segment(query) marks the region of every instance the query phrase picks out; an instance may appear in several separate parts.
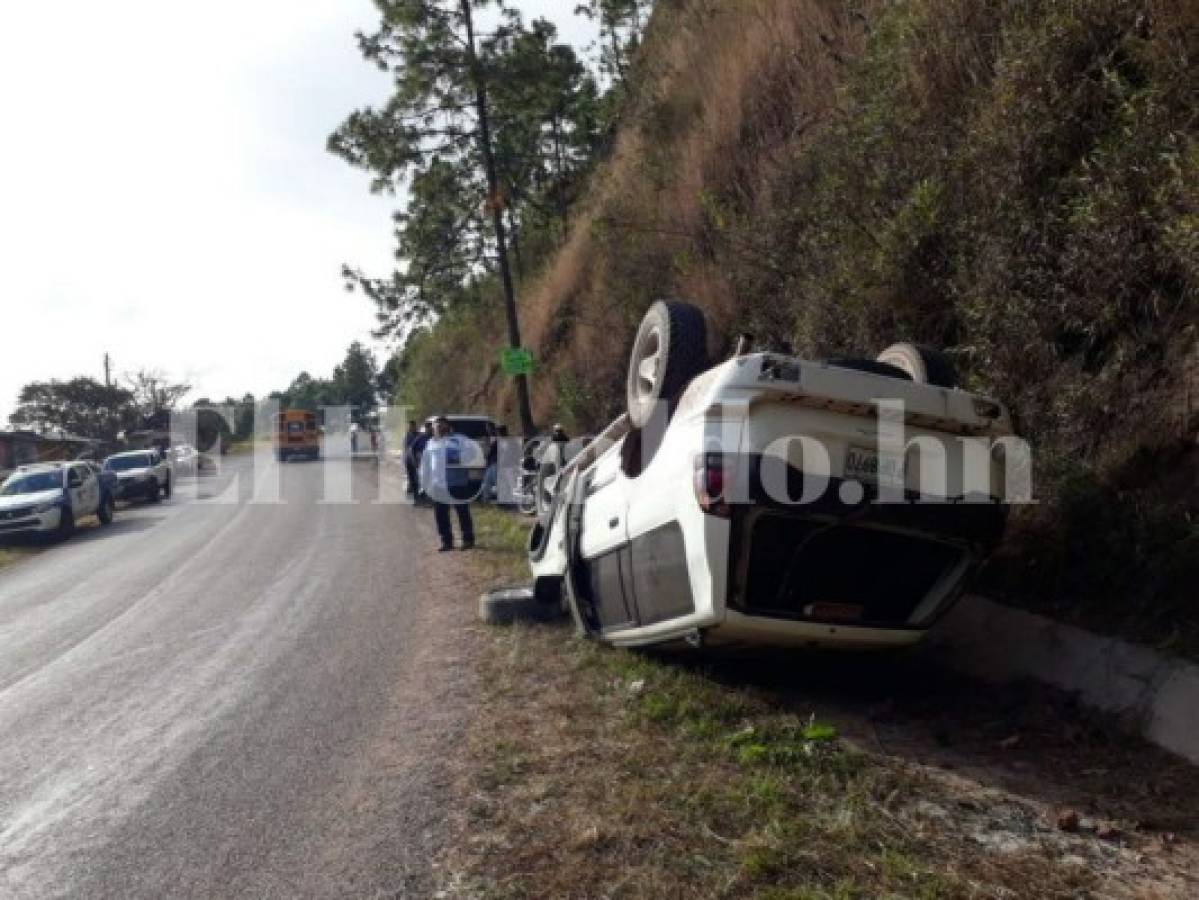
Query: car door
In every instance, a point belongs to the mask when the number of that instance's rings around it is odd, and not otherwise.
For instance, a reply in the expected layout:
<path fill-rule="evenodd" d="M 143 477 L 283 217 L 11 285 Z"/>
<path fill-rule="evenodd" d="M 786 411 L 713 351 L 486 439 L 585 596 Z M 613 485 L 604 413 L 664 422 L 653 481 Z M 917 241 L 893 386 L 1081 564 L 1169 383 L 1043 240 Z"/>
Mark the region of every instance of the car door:
<path fill-rule="evenodd" d="M 86 515 L 92 511 L 88 509 L 83 474 L 78 466 L 70 466 L 67 470 L 66 476 L 67 480 L 67 492 L 70 499 L 71 507 L 76 517 Z"/>
<path fill-rule="evenodd" d="M 90 514 L 99 511 L 101 493 L 99 480 L 95 473 L 90 466 L 78 466 L 83 481 L 82 492 L 86 512 Z"/>
<path fill-rule="evenodd" d="M 621 469 L 620 448 L 619 444 L 600 457 L 589 474 L 582 516 L 580 547 L 584 576 L 581 580 L 596 611 L 602 630 L 606 631 L 635 626 L 637 621 L 636 607 L 633 603 L 628 541 L 627 520 L 630 481 Z"/>

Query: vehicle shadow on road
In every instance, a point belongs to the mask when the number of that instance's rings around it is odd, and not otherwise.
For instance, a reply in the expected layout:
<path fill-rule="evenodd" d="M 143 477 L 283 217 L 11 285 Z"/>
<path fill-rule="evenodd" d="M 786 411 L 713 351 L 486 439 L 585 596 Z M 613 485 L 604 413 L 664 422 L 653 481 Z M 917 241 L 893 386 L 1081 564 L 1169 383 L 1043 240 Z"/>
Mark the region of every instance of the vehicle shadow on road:
<path fill-rule="evenodd" d="M 71 540 L 77 542 L 83 542 L 99 540 L 120 535 L 149 531 L 165 521 L 166 517 L 162 515 L 144 515 L 134 518 L 122 517 L 118 514 L 112 523 L 106 526 L 93 526 L 89 528 L 80 528 Z"/>
<path fill-rule="evenodd" d="M 71 536 L 65 539 L 55 535 L 30 534 L 8 535 L 0 539 L 0 547 L 16 547 L 32 549 L 44 549 L 101 540 L 119 535 L 148 531 L 165 520 L 166 516 L 139 516 L 135 518 L 123 517 L 119 514 L 109 525 L 100 525 L 94 522 L 81 522 Z"/>
<path fill-rule="evenodd" d="M 708 678 L 730 686 L 750 687 L 781 710 L 834 722 L 846 737 L 868 751 L 964 776 L 986 787 L 1002 790 L 1051 807 L 1133 823 L 1147 831 L 1199 834 L 1199 768 L 1131 734 L 1129 723 L 1085 707 L 1069 694 L 1038 684 L 989 685 L 951 672 L 918 653 L 882 656 L 755 651 L 752 656 L 706 657 L 696 662 L 680 656 L 676 664 L 700 668 Z"/>

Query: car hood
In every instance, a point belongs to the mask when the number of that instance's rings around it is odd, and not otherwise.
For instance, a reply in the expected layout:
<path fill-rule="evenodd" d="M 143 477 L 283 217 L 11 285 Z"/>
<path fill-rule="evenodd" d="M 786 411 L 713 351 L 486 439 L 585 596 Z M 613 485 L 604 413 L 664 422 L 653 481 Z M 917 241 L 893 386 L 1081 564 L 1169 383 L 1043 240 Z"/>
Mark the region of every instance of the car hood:
<path fill-rule="evenodd" d="M 43 503 L 60 499 L 62 495 L 62 489 L 52 489 L 33 493 L 5 496 L 0 497 L 0 511 L 38 505 Z"/>

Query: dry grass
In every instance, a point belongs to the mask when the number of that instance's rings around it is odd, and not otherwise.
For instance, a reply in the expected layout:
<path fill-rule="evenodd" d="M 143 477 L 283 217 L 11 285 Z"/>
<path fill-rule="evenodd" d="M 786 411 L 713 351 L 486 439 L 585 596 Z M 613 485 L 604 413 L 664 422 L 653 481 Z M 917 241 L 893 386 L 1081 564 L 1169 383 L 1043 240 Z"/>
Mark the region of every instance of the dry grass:
<path fill-rule="evenodd" d="M 510 629 L 493 633 L 481 662 L 486 711 L 472 730 L 470 753 L 475 768 L 461 786 L 467 801 L 456 848 L 444 862 L 449 895 L 488 897 L 1074 897 L 1095 890 L 1102 880 L 1088 865 L 1061 861 L 1064 851 L 1030 845 L 984 850 L 976 822 L 988 819 L 988 803 L 1012 819 L 1010 800 L 971 798 L 910 766 L 856 748 L 833 736 L 816 719 L 748 688 L 731 687 L 667 660 L 602 648 L 573 638 L 564 628 Z M 994 831 L 1001 844 L 1007 828 L 1042 830 L 1030 813 L 1015 826 L 1008 820 Z M 1114 883 L 1106 883 L 1105 895 L 1127 895 Z"/>
<path fill-rule="evenodd" d="M 32 548 L 15 547 L 0 547 L 0 569 L 10 566 L 31 555 L 35 552 Z"/>
<path fill-rule="evenodd" d="M 786 163 L 785 152 L 831 113 L 841 75 L 839 62 L 859 50 L 862 18 L 821 0 L 749 0 L 735 5 L 719 0 L 697 0 L 681 5 L 662 4 L 640 59 L 637 95 L 613 152 L 576 220 L 568 242 L 521 300 L 526 342 L 537 348 L 544 365 L 535 386 L 535 414 L 542 419 L 562 416 L 562 381 L 585 373 L 597 402 L 579 413 L 580 426 L 591 427 L 611 412 L 623 377 L 623 347 L 646 306 L 659 296 L 682 295 L 706 307 L 713 321 L 716 345 L 722 343 L 741 307 L 724 265 L 705 258 L 704 246 L 722 226 L 711 199 L 731 196 L 748 205 L 769 204 L 765 176 Z M 505 387 L 499 404 L 511 406 L 511 390 Z"/>

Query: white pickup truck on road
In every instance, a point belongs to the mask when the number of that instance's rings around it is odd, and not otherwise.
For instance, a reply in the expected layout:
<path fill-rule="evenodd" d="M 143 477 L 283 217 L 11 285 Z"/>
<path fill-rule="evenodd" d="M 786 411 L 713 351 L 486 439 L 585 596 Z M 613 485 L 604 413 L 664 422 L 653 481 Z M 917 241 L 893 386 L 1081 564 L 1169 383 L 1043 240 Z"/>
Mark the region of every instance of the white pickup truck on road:
<path fill-rule="evenodd" d="M 144 499 L 154 502 L 171 496 L 173 485 L 171 462 L 156 449 L 149 449 L 115 454 L 106 458 L 103 465 L 104 470 L 116 473 L 118 481 L 116 500 Z"/>

